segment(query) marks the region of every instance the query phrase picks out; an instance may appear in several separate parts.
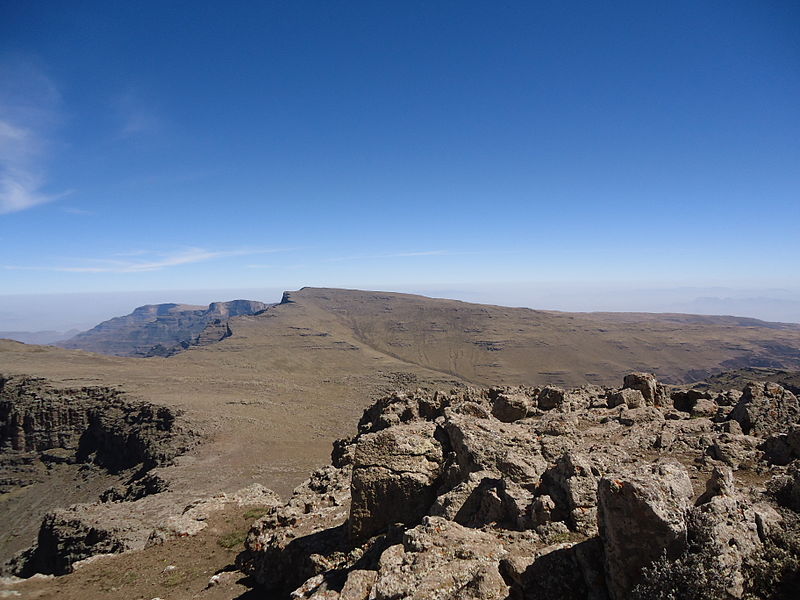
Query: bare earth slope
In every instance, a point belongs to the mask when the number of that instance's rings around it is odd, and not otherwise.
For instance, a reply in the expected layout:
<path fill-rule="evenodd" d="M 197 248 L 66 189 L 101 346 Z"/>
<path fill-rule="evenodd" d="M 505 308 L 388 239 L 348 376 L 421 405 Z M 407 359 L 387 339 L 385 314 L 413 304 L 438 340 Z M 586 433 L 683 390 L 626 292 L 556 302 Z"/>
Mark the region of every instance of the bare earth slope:
<path fill-rule="evenodd" d="M 758 366 L 797 369 L 800 365 L 800 325 L 769 323 L 749 318 L 667 314 L 627 313 L 568 313 L 474 304 L 393 293 L 305 288 L 287 295 L 289 299 L 300 304 L 313 306 L 335 316 L 360 341 L 384 353 L 477 383 L 488 384 L 500 381 L 516 384 L 552 383 L 574 385 L 587 381 L 598 384 L 611 384 L 622 373 L 634 370 L 654 371 L 664 382 L 675 383 L 694 381 L 724 370 L 748 366 Z"/>

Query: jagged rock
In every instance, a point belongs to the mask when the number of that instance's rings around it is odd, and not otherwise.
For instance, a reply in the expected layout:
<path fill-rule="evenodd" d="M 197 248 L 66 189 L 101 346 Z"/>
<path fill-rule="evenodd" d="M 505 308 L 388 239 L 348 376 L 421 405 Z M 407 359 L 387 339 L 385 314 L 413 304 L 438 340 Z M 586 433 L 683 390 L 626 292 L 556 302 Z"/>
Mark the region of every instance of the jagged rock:
<path fill-rule="evenodd" d="M 541 390 L 537 399 L 538 407 L 542 410 L 551 410 L 560 406 L 564 403 L 565 397 L 565 391 L 559 387 L 549 386 Z"/>
<path fill-rule="evenodd" d="M 687 413 L 691 413 L 695 405 L 698 401 L 703 399 L 708 400 L 712 400 L 712 395 L 707 391 L 695 389 L 690 389 L 688 390 L 675 390 L 670 393 L 670 398 L 675 409 Z"/>
<path fill-rule="evenodd" d="M 654 421 L 665 421 L 663 413 L 655 407 L 651 406 L 644 406 L 637 408 L 629 409 L 625 406 L 621 406 L 618 418 L 620 423 L 627 426 L 631 426 L 636 424 Z"/>
<path fill-rule="evenodd" d="M 741 398 L 730 414 L 730 418 L 738 421 L 745 433 L 764 437 L 784 432 L 792 425 L 800 423 L 800 404 L 794 395 L 777 384 L 771 383 L 751 383 L 746 386 Z"/>
<path fill-rule="evenodd" d="M 357 442 L 353 464 L 352 489 L 352 502 L 349 523 L 349 531 L 354 540 L 370 537 L 388 525 L 395 523 L 416 524 L 432 505 L 442 469 L 443 455 L 441 444 L 434 437 L 435 425 L 428 422 L 415 422 L 396 426 L 373 433 L 361 436 Z"/>
<path fill-rule="evenodd" d="M 709 445 L 706 451 L 707 455 L 716 460 L 721 461 L 735 470 L 737 470 L 743 466 L 752 466 L 758 459 L 759 455 L 758 448 L 759 440 L 751 436 L 722 433 L 715 436 Z"/>
<path fill-rule="evenodd" d="M 506 580 L 510 582 L 509 600 L 584 600 L 588 598 L 592 600 L 605 600 L 606 596 L 602 572 L 602 552 L 595 538 L 579 544 L 563 543 L 545 547 L 530 557 L 515 557 L 502 559 L 500 568 Z"/>
<path fill-rule="evenodd" d="M 500 393 L 493 399 L 492 411 L 492 415 L 499 420 L 505 422 L 513 422 L 527 417 L 532 411 L 532 403 L 530 398 L 522 394 L 516 394 Z"/>
<path fill-rule="evenodd" d="M 552 468 L 545 472 L 542 486 L 556 503 L 556 507 L 571 528 L 589 536 L 597 534 L 597 489 L 600 472 L 593 463 L 586 455 L 576 452 L 568 452 L 563 455 Z"/>
<path fill-rule="evenodd" d="M 787 432 L 774 435 L 766 439 L 759 447 L 764 453 L 764 458 L 772 464 L 781 465 L 787 465 L 794 460 L 800 458 L 800 424 L 791 426 Z"/>
<path fill-rule="evenodd" d="M 623 600 L 640 580 L 642 569 L 664 553 L 673 558 L 679 555 L 686 546 L 686 533 L 685 514 L 690 505 L 689 501 L 693 494 L 691 482 L 684 468 L 679 463 L 665 462 L 654 465 L 648 469 L 627 472 L 616 477 L 601 477 L 598 489 L 598 523 L 605 556 L 605 571 L 609 594 L 613 600 Z"/>
<path fill-rule="evenodd" d="M 310 600 L 466 598 L 542 598 L 606 600 L 627 598 L 655 559 L 682 560 L 704 534 L 729 547 L 715 547 L 713 562 L 733 598 L 746 589 L 743 567 L 765 538 L 785 529 L 781 516 L 768 504 L 749 474 L 741 475 L 726 467 L 752 466 L 755 473 L 763 472 L 766 443 L 789 445 L 791 429 L 769 439 L 740 433 L 739 421 L 696 415 L 705 402 L 718 406 L 705 392 L 691 393 L 692 403 L 666 406 L 666 389 L 649 376 L 636 377 L 624 391 L 585 388 L 558 392 L 559 401 L 538 407 L 543 392 L 522 388 L 463 389 L 446 394 L 421 391 L 394 394 L 367 409 L 355 439 L 338 441 L 332 454 L 333 465 L 296 490 L 290 502 L 254 524 L 241 565 L 265 588 L 292 598 Z M 786 467 L 772 467 L 780 476 L 772 479 L 768 489 L 783 505 L 800 507 L 800 461 Z M 708 465 L 715 467 L 695 507 L 692 481 L 682 464 L 690 465 L 695 480 Z M 653 404 L 643 404 L 645 397 L 644 383 L 653 395 Z M 607 408 L 608 398 L 623 398 L 619 407 Z M 667 453 L 681 462 L 656 458 Z M 736 490 L 744 482 L 748 496 Z"/>
<path fill-rule="evenodd" d="M 714 417 L 717 413 L 719 408 L 714 400 L 706 399 L 699 399 L 694 404 L 690 412 L 693 417 Z"/>
<path fill-rule="evenodd" d="M 269 590 L 287 592 L 293 590 L 308 579 L 317 575 L 336 565 L 335 559 L 331 561 L 326 557 L 348 551 L 347 521 L 350 509 L 350 488 L 351 472 L 350 468 L 337 469 L 332 467 L 324 467 L 314 473 L 309 480 L 297 488 L 285 506 L 275 506 L 252 526 L 246 541 L 246 551 L 238 559 L 240 566 L 250 572 L 258 583 Z"/>
<path fill-rule="evenodd" d="M 607 400 L 607 406 L 611 408 L 622 405 L 625 405 L 629 408 L 637 408 L 645 404 L 645 400 L 642 392 L 637 389 L 626 388 L 609 394 Z"/>
<path fill-rule="evenodd" d="M 761 547 L 762 541 L 759 531 L 759 522 L 762 530 L 781 519 L 775 511 L 764 505 L 753 507 L 752 503 L 736 492 L 732 472 L 725 468 L 716 468 L 708 482 L 706 491 L 698 501 L 698 505 L 687 520 L 688 526 L 688 534 L 702 544 L 706 552 L 712 556 L 715 571 L 724 583 L 728 594 L 733 598 L 743 598 L 745 577 L 742 571 L 745 561 Z"/>
<path fill-rule="evenodd" d="M 498 473 L 521 485 L 537 485 L 541 474 L 546 469 L 546 462 L 539 452 L 539 445 L 524 428 L 514 423 L 506 424 L 491 420 L 477 420 L 446 410 L 443 425 L 455 458 L 455 473 L 460 477 L 475 471 L 490 471 Z"/>
<path fill-rule="evenodd" d="M 398 392 L 380 399 L 365 411 L 358 425 L 359 432 L 364 433 L 376 432 L 401 423 L 418 420 L 432 420 L 441 415 L 444 407 L 450 404 L 449 396 L 441 392 L 436 392 L 432 395 L 420 391 L 414 394 Z"/>
<path fill-rule="evenodd" d="M 666 391 L 653 374 L 640 372 L 628 374 L 624 378 L 623 388 L 639 390 L 641 392 L 646 404 L 660 406 L 665 403 L 663 401 L 667 396 Z"/>
<path fill-rule="evenodd" d="M 393 600 L 403 598 L 438 600 L 499 600 L 508 598 L 508 587 L 498 571 L 498 562 L 507 552 L 494 536 L 477 530 L 467 528 L 439 517 L 426 517 L 423 523 L 405 533 L 402 543 L 390 547 L 381 554 L 377 578 L 370 597 L 376 600 Z"/>

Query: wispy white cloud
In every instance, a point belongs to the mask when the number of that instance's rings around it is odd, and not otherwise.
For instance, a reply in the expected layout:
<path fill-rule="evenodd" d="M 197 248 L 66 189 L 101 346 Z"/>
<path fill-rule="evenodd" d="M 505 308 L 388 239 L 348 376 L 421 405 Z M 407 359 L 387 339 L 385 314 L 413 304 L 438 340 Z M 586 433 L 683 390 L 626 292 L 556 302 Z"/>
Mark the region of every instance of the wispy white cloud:
<path fill-rule="evenodd" d="M 0 63 L 0 215 L 25 210 L 58 199 L 66 193 L 53 194 L 43 191 L 45 179 L 41 163 L 47 150 L 49 133 L 57 119 L 60 96 L 54 84 L 35 66 L 18 61 Z"/>
<path fill-rule="evenodd" d="M 415 257 L 442 256 L 446 256 L 468 254 L 472 254 L 465 252 L 455 252 L 444 250 L 431 250 L 429 251 L 416 251 L 366 255 L 358 255 L 339 257 L 328 258 L 325 262 L 334 262 L 377 259 Z"/>
<path fill-rule="evenodd" d="M 135 260 L 131 259 L 89 259 L 77 260 L 70 264 L 38 265 L 0 265 L 4 270 L 47 271 L 77 273 L 138 273 L 156 271 L 163 269 L 229 257 L 274 253 L 288 251 L 293 249 L 254 249 L 250 248 L 230 250 L 208 250 L 201 248 L 194 247 L 183 249 L 169 253 L 158 253 L 142 251 L 118 254 L 113 256 L 137 256 L 142 257 Z"/>

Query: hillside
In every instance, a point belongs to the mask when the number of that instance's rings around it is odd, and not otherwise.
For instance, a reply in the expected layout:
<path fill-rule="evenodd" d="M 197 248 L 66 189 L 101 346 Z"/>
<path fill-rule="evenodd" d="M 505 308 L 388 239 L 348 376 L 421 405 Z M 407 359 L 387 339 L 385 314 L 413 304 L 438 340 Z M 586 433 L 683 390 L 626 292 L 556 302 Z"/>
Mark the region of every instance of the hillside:
<path fill-rule="evenodd" d="M 491 384 L 498 381 L 520 384 L 552 383 L 570 385 L 586 381 L 598 384 L 612 384 L 619 373 L 638 370 L 653 372 L 668 383 L 687 383 L 721 371 L 744 367 L 800 368 L 800 325 L 772 323 L 741 317 L 635 313 L 570 313 L 484 305 L 392 293 L 306 288 L 286 294 L 285 301 L 312 307 L 336 318 L 358 341 L 391 356 L 479 384 Z"/>
<path fill-rule="evenodd" d="M 774 365 L 774 370 L 796 371 L 800 365 L 800 327 L 732 317 L 631 314 L 576 314 L 472 304 L 393 293 L 307 288 L 285 294 L 282 302 L 257 313 L 225 319 L 230 335 L 210 344 L 193 346 L 170 357 L 130 358 L 0 340 L 0 374 L 46 377 L 56 394 L 93 385 L 121 391 L 134 401 L 141 400 L 179 411 L 203 441 L 172 465 L 161 468 L 158 476 L 169 483 L 173 498 L 202 497 L 224 492 L 231 494 L 254 483 L 264 484 L 284 497 L 311 472 L 328 461 L 331 440 L 356 434 L 356 422 L 366 406 L 394 389 L 420 387 L 435 390 L 463 389 L 467 385 L 570 385 L 590 383 L 614 386 L 630 371 L 654 371 L 665 384 L 703 378 L 726 370 L 729 365 Z M 5 496 L 15 507 L 44 506 L 39 499 L 55 492 L 56 479 L 37 479 Z M 82 484 L 81 490 L 58 492 L 72 502 L 90 500 L 98 493 L 65 467 L 57 485 Z M 29 527 L 4 523 L 17 549 L 30 537 Z M 25 517 L 15 508 L 14 523 L 22 523 Z M 48 470 L 33 459 L 39 475 Z M 177 313 L 201 309 L 173 307 Z M 167 509 L 155 504 L 153 513 Z M 214 537 L 203 542 L 215 547 Z M 189 544 L 186 556 L 194 556 Z"/>
<path fill-rule="evenodd" d="M 170 303 L 137 307 L 131 314 L 106 320 L 88 331 L 80 333 L 56 344 L 66 349 L 77 349 L 119 356 L 166 356 L 195 344 L 211 343 L 229 335 L 226 325 L 227 319 L 237 316 L 256 313 L 265 309 L 268 305 L 260 302 L 247 300 L 235 300 L 227 302 L 215 302 L 206 307 Z M 210 327 L 211 331 L 205 332 Z"/>

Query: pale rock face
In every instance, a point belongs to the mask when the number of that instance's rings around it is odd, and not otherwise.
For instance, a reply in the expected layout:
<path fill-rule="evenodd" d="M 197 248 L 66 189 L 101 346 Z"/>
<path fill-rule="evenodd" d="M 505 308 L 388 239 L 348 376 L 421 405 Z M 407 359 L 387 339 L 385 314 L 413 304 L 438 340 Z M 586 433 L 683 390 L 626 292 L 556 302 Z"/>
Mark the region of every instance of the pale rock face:
<path fill-rule="evenodd" d="M 600 480 L 598 491 L 598 522 L 605 555 L 605 568 L 606 580 L 611 598 L 617 600 L 625 599 L 638 581 L 642 569 L 666 552 L 669 557 L 677 557 L 687 546 L 685 515 L 690 506 L 693 489 L 687 472 L 679 463 L 664 462 L 645 469 L 630 470 L 613 477 L 605 477 Z"/>
<path fill-rule="evenodd" d="M 645 405 L 645 400 L 642 392 L 637 389 L 626 388 L 613 393 L 609 395 L 607 402 L 609 408 L 624 405 L 630 408 L 637 408 Z"/>
<path fill-rule="evenodd" d="M 406 532 L 402 543 L 388 548 L 381 556 L 376 580 L 371 597 L 377 600 L 393 600 L 399 598 L 441 600 L 458 600 L 463 599 L 498 600 L 508 598 L 508 587 L 498 571 L 499 560 L 508 553 L 492 535 L 464 527 L 439 517 L 426 517 L 422 524 Z"/>
<path fill-rule="evenodd" d="M 442 470 L 443 454 L 441 446 L 434 436 L 436 425 L 427 421 L 400 425 L 363 436 L 356 445 L 351 489 L 352 501 L 349 522 L 350 535 L 355 539 L 366 539 L 393 523 L 415 524 L 425 515 L 435 499 L 435 493 Z"/>
<path fill-rule="evenodd" d="M 623 389 L 633 389 L 638 390 L 642 393 L 644 400 L 647 405 L 665 406 L 668 402 L 668 395 L 663 385 L 659 383 L 654 375 L 649 373 L 631 373 L 624 377 Z"/>
<path fill-rule="evenodd" d="M 790 426 L 800 422 L 800 403 L 794 395 L 777 384 L 769 383 L 752 383 L 745 387 L 742 397 L 732 411 L 729 418 L 738 421 L 745 433 L 765 437 L 770 435 L 785 432 Z"/>

